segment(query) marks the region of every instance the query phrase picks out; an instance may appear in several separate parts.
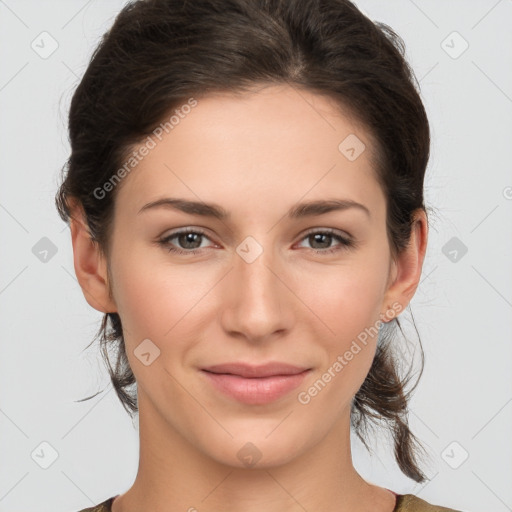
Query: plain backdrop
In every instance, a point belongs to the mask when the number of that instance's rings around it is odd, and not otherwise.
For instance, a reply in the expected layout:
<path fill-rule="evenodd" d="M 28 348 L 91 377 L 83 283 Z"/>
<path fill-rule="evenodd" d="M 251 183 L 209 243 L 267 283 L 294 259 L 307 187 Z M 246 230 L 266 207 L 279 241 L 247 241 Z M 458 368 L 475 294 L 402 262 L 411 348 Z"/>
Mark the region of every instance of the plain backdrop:
<path fill-rule="evenodd" d="M 425 187 L 427 205 L 437 212 L 431 219 L 429 245 L 420 286 L 410 306 L 426 353 L 426 369 L 411 402 L 410 426 L 430 452 L 429 481 L 420 485 L 405 477 L 394 462 L 391 447 L 383 434 L 371 457 L 358 440 L 353 440 L 354 464 L 366 479 L 399 492 L 415 494 L 429 502 L 471 512 L 505 512 L 512 509 L 512 263 L 512 0 L 361 0 L 356 3 L 372 20 L 386 22 L 405 40 L 408 58 L 419 80 L 432 131 L 432 147 Z M 112 389 L 96 344 L 84 351 L 98 329 L 102 315 L 87 305 L 74 274 L 70 230 L 59 218 L 53 203 L 61 168 L 70 152 L 65 125 L 69 101 L 96 44 L 125 2 L 119 0 L 59 1 L 0 0 L 0 252 L 0 511 L 69 512 L 87 507 L 127 490 L 135 477 L 138 459 L 138 431 Z M 105 389 L 90 401 L 75 401 Z"/>

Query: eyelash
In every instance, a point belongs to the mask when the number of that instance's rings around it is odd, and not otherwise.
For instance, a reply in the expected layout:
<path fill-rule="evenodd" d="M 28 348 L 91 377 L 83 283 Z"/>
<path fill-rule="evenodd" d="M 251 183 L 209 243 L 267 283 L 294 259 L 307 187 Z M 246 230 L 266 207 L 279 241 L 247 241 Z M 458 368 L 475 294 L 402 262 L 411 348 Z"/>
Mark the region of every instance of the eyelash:
<path fill-rule="evenodd" d="M 305 234 L 301 241 L 315 234 L 326 234 L 339 241 L 341 245 L 328 249 L 323 250 L 319 249 L 310 249 L 316 253 L 324 255 L 334 253 L 343 250 L 353 249 L 357 248 L 357 243 L 352 239 L 344 237 L 336 233 L 334 230 L 326 228 L 327 229 L 311 231 Z M 158 244 L 164 247 L 168 251 L 176 254 L 185 255 L 195 255 L 201 252 L 202 249 L 198 249 L 184 250 L 171 246 L 169 241 L 174 238 L 182 234 L 192 233 L 201 235 L 208 238 L 205 232 L 196 228 L 187 228 L 173 233 L 159 240 L 158 239 Z"/>

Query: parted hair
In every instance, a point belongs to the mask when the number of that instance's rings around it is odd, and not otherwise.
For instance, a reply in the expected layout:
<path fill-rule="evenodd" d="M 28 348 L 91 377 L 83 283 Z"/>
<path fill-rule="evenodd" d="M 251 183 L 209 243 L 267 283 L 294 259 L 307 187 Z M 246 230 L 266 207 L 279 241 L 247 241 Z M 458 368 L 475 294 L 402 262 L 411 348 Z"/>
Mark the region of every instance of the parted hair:
<path fill-rule="evenodd" d="M 100 196 L 97 192 L 123 165 L 133 149 L 190 97 L 199 98 L 215 92 L 245 92 L 256 86 L 285 84 L 327 96 L 370 134 L 375 175 L 386 197 L 386 228 L 392 256 L 396 257 L 409 243 L 415 211 L 425 210 L 423 188 L 430 147 L 429 123 L 419 92 L 419 84 L 406 60 L 404 41 L 386 24 L 370 20 L 349 0 L 139 0 L 128 2 L 118 14 L 111 27 L 101 38 L 72 97 L 68 119 L 70 155 L 62 169 L 62 181 L 55 198 L 59 216 L 68 223 L 72 215 L 71 200 L 79 202 L 85 215 L 91 239 L 108 258 L 112 231 L 114 203 L 119 186 Z M 368 426 L 384 425 L 392 435 L 397 464 L 405 475 L 418 482 L 426 480 L 418 461 L 422 445 L 409 429 L 409 400 L 423 372 L 424 354 L 420 341 L 420 372 L 415 382 L 411 383 L 414 365 L 410 364 L 407 372 L 402 370 L 404 355 L 397 348 L 398 330 L 406 337 L 398 317 L 382 325 L 371 369 L 351 404 L 351 425 L 368 450 Z M 96 335 L 114 388 L 122 404 L 131 415 L 138 411 L 135 379 L 126 355 L 121 318 L 114 312 L 105 314 Z M 114 367 L 110 362 L 109 350 L 115 353 Z"/>

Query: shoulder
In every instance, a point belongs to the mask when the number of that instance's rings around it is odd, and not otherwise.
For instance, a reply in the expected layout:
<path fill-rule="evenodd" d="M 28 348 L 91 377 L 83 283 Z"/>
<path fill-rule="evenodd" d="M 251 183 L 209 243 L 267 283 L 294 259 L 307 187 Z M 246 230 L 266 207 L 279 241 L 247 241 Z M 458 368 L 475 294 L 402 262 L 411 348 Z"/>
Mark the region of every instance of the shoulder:
<path fill-rule="evenodd" d="M 414 495 L 410 494 L 403 495 L 397 495 L 397 502 L 395 510 L 392 512 L 462 512 L 457 510 L 436 505 L 431 504 Z"/>
<path fill-rule="evenodd" d="M 111 512 L 111 506 L 113 499 L 114 501 L 115 496 L 114 496 L 95 506 L 84 509 L 78 512 Z"/>

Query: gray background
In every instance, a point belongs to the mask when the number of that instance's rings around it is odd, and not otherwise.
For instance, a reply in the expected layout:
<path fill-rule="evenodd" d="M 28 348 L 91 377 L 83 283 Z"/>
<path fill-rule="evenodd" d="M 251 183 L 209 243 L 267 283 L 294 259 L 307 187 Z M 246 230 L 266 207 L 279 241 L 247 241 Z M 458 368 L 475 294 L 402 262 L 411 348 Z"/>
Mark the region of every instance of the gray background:
<path fill-rule="evenodd" d="M 432 127 L 432 150 L 426 181 L 426 202 L 437 214 L 432 215 L 428 250 L 421 283 L 411 306 L 426 354 L 426 369 L 411 402 L 411 427 L 430 452 L 429 482 L 419 485 L 403 476 L 393 460 L 389 439 L 382 435 L 372 458 L 355 438 L 353 444 L 355 465 L 367 480 L 403 493 L 410 492 L 433 503 L 473 512 L 512 510 L 512 388 L 511 383 L 512 225 L 512 0 L 390 0 L 359 0 L 356 4 L 374 20 L 388 23 L 406 42 L 407 56 L 416 73 Z M 87 507 L 128 489 L 136 474 L 138 455 L 138 432 L 112 390 L 96 344 L 84 351 L 98 329 L 102 315 L 87 305 L 74 274 L 69 228 L 59 219 L 53 203 L 60 169 L 68 155 L 66 116 L 71 95 L 101 34 L 109 27 L 124 1 L 56 1 L 0 0 L 0 225 L 2 234 L 0 277 L 0 511 L 72 511 Z M 87 402 L 74 402 L 106 387 L 105 391 Z"/>

